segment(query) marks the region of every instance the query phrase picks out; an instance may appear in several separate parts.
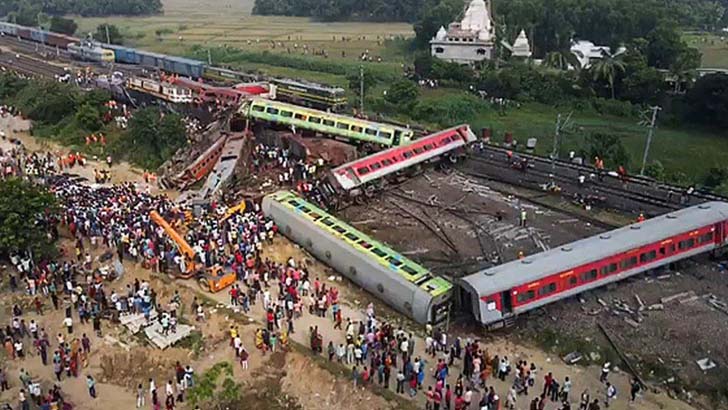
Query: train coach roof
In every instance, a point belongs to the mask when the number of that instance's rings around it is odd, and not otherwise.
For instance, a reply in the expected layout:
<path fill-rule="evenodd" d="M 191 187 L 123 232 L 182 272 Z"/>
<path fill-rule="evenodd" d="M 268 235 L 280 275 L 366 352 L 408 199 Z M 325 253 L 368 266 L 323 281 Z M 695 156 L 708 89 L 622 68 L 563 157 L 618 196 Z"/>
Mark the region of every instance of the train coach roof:
<path fill-rule="evenodd" d="M 534 255 L 477 272 L 462 279 L 463 284 L 471 287 L 483 296 L 537 280 L 615 255 L 683 233 L 722 221 L 728 220 L 728 202 L 709 202 L 680 210 L 567 244 Z"/>

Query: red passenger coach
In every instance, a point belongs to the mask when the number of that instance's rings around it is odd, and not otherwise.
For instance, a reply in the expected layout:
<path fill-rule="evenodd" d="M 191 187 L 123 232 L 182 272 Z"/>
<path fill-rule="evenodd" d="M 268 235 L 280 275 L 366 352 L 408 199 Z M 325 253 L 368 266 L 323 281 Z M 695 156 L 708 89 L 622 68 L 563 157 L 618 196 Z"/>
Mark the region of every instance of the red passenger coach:
<path fill-rule="evenodd" d="M 728 216 L 728 202 L 708 202 L 578 241 L 515 261 L 503 264 L 465 277 L 460 281 L 463 291 L 463 305 L 472 311 L 477 320 L 488 326 L 501 324 L 503 320 L 550 303 L 674 262 L 723 247 L 727 244 Z"/>
<path fill-rule="evenodd" d="M 348 191 L 407 168 L 444 155 L 452 154 L 457 150 L 472 142 L 477 138 L 468 125 L 462 125 L 435 133 L 414 141 L 408 145 L 391 148 L 340 166 L 332 171 L 333 178 L 343 190 Z"/>

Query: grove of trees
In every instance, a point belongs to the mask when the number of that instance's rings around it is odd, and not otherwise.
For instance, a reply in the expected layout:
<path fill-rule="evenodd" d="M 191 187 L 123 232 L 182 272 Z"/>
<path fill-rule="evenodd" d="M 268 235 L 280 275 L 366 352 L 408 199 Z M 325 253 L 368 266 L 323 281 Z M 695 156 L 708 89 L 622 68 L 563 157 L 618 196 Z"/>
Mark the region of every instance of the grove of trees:
<path fill-rule="evenodd" d="M 0 16 L 7 16 L 9 21 L 13 21 L 18 24 L 32 26 L 38 25 L 38 13 L 57 16 L 69 14 L 75 14 L 86 16 L 131 15 L 142 15 L 157 14 L 162 12 L 162 5 L 161 0 L 1 0 L 0 5 Z"/>
<path fill-rule="evenodd" d="M 25 251 L 30 251 L 37 257 L 52 256 L 55 251 L 53 244 L 55 237 L 55 224 L 49 221 L 54 217 L 56 206 L 55 197 L 43 187 L 21 179 L 12 178 L 0 181 L 0 254 L 5 256 L 12 252 Z"/>
<path fill-rule="evenodd" d="M 630 38 L 644 36 L 655 27 L 657 22 L 668 19 L 685 26 L 703 29 L 715 29 L 728 22 L 725 11 L 728 6 L 728 0 L 647 0 L 643 1 L 619 0 L 495 0 L 493 15 L 506 26 L 509 35 L 514 36 L 522 28 L 527 30 L 529 37 L 544 39 L 535 48 L 541 54 L 545 49 L 554 50 L 563 47 L 573 35 L 600 43 L 613 45 Z M 354 0 L 255 0 L 253 13 L 263 15 L 281 15 L 310 17 L 325 21 L 343 21 L 350 20 L 419 22 L 436 30 L 441 25 L 445 25 L 463 11 L 466 0 L 401 0 L 397 1 L 379 0 L 358 1 Z M 431 37 L 434 31 L 427 29 L 427 34 Z"/>

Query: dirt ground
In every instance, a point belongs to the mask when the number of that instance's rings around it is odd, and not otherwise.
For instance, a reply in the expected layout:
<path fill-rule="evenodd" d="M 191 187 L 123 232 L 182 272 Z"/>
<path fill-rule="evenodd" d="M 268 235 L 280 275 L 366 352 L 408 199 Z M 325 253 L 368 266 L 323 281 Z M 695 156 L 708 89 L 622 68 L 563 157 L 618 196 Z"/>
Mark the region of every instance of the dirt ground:
<path fill-rule="evenodd" d="M 471 177 L 458 173 L 445 174 L 437 171 L 429 171 L 424 174 L 408 180 L 364 205 L 351 206 L 340 213 L 341 217 L 355 227 L 389 244 L 406 256 L 423 264 L 437 273 L 457 277 L 473 272 L 490 265 L 496 254 L 503 262 L 516 259 L 520 251 L 527 255 L 601 232 L 602 228 L 564 213 L 555 211 L 494 190 Z M 519 226 L 519 215 L 522 208 L 527 213 L 526 226 Z"/>

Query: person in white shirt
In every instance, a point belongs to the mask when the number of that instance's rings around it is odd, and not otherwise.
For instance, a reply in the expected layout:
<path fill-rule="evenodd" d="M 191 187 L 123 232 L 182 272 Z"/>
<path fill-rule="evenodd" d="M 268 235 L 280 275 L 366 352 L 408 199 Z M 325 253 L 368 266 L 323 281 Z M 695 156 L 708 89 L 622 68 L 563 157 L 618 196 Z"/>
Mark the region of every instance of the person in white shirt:
<path fill-rule="evenodd" d="M 67 317 L 63 319 L 63 325 L 67 328 L 68 334 L 72 334 L 73 332 L 73 321 L 71 317 Z"/>

